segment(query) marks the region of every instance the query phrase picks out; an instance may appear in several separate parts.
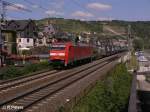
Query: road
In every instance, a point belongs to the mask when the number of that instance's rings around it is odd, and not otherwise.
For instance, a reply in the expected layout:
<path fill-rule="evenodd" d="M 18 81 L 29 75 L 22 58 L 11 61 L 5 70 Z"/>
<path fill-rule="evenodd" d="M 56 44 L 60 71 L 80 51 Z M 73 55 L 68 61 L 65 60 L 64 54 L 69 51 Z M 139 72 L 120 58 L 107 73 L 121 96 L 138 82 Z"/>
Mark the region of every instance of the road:
<path fill-rule="evenodd" d="M 139 61 L 139 68 L 138 73 L 139 71 L 140 75 L 137 75 L 138 85 L 138 89 L 143 90 L 150 91 L 150 84 L 147 80 L 147 79 L 149 76 L 149 74 L 145 74 L 144 72 L 150 72 L 150 52 L 148 53 L 149 52 L 145 52 L 143 53 L 144 57 L 145 58 L 149 61 L 141 62 L 143 61 Z"/>
<path fill-rule="evenodd" d="M 137 78 L 137 87 L 138 101 L 138 105 L 140 105 L 140 109 L 139 112 L 150 112 L 150 107 L 149 109 L 150 105 L 150 80 L 148 82 L 148 79 L 150 79 L 150 56 L 150 52 L 144 52 L 143 55 L 145 59 L 146 57 L 147 61 L 143 62 L 139 62 L 139 68 Z"/>
<path fill-rule="evenodd" d="M 144 52 L 143 55 L 138 57 L 138 59 L 142 60 L 144 61 L 139 61 L 139 68 L 138 72 L 145 72 L 150 71 L 150 52 L 148 53 L 149 52 Z M 147 61 L 146 62 L 146 60 L 147 60 Z M 143 73 L 143 75 L 144 75 L 144 74 Z"/>

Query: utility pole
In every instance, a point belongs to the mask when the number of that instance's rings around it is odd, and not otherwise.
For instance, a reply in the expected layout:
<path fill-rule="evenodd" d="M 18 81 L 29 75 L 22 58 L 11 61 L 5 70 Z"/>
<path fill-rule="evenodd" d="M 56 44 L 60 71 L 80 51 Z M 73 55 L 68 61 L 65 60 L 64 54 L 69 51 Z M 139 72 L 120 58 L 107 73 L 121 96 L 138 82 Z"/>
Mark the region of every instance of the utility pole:
<path fill-rule="evenodd" d="M 2 18 L 3 14 L 2 16 L 3 7 L 2 9 L 3 5 L 1 1 L 0 2 L 0 17 L 1 15 L 0 22 L 0 66 L 3 67 L 3 63 L 2 50 L 2 24 L 1 26 L 2 22 L 1 24 L 2 20 Z"/>
<path fill-rule="evenodd" d="M 29 9 L 24 8 L 16 5 L 16 4 L 11 3 L 4 0 L 0 0 L 0 64 L 1 68 L 3 65 L 3 61 L 2 50 L 3 46 L 2 33 L 2 22 L 5 22 L 6 11 L 6 7 L 9 6 L 11 6 L 20 10 L 27 11 L 27 12 L 31 12 L 31 10 Z"/>
<path fill-rule="evenodd" d="M 131 53 L 132 50 L 132 46 L 131 37 L 131 25 L 128 25 L 128 49 Z"/>
<path fill-rule="evenodd" d="M 131 35 L 131 25 L 128 25 L 128 37 L 127 35 L 128 39 L 127 37 L 128 45 L 128 52 L 129 50 L 128 54 L 128 58 L 130 61 L 132 53 L 132 48 Z"/>
<path fill-rule="evenodd" d="M 2 32 L 1 23 L 1 19 L 0 21 L 0 66 L 2 67 L 3 66 L 2 59 Z"/>

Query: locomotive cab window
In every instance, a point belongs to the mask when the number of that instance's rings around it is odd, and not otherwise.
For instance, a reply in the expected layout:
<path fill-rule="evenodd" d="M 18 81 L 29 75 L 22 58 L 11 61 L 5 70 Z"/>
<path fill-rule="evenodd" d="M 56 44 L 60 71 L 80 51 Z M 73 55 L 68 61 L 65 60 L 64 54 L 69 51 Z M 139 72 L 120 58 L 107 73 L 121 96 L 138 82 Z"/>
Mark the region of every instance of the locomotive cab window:
<path fill-rule="evenodd" d="M 65 50 L 65 47 L 51 47 L 52 50 Z"/>
<path fill-rule="evenodd" d="M 65 50 L 65 46 L 63 45 L 53 45 L 52 47 L 51 45 L 51 50 Z"/>

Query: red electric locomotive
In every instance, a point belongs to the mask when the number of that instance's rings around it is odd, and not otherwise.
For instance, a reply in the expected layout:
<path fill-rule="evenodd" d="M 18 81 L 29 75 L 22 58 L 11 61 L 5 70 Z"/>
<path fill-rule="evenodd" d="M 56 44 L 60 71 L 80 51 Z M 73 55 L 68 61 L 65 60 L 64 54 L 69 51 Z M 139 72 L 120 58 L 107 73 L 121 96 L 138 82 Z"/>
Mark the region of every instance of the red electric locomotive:
<path fill-rule="evenodd" d="M 72 64 L 77 61 L 88 59 L 94 58 L 93 57 L 93 50 L 92 46 L 85 44 L 77 43 L 79 44 L 74 44 L 71 42 L 60 43 L 62 42 L 58 43 L 53 43 L 51 46 L 49 54 L 50 52 L 50 59 L 49 57 L 50 62 L 54 63 L 54 64 L 58 63 L 63 65 L 66 66 L 70 64 Z"/>

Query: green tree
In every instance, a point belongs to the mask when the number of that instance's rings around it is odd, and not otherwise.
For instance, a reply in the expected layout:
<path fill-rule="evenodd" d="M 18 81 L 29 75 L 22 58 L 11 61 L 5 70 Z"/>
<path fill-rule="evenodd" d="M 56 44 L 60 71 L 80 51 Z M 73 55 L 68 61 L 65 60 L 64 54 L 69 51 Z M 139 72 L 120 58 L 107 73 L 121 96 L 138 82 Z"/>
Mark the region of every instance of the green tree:
<path fill-rule="evenodd" d="M 142 50 L 144 46 L 144 43 L 142 39 L 135 39 L 133 42 L 134 49 L 137 50 Z"/>

